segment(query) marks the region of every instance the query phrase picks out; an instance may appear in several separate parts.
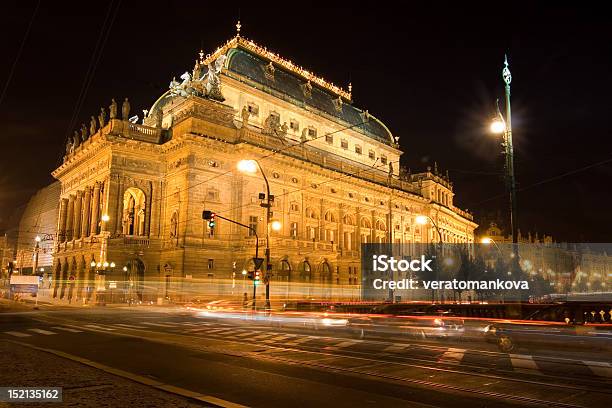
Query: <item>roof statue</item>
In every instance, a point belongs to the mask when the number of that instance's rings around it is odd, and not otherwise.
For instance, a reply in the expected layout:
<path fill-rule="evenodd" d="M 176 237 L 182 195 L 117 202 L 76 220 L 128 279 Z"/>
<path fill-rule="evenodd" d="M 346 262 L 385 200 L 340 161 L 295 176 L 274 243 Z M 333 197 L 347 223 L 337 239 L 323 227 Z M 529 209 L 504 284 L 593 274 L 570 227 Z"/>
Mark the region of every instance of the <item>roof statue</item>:
<path fill-rule="evenodd" d="M 180 77 L 182 81 L 179 83 L 174 77 L 169 86 L 170 92 L 170 96 L 179 96 L 186 97 L 191 95 L 205 97 L 216 100 L 221 101 L 225 100 L 221 92 L 221 82 L 219 76 L 226 59 L 226 55 L 221 55 L 216 59 L 210 61 L 206 64 L 207 68 L 206 72 L 202 74 L 203 58 L 203 53 L 200 51 L 200 61 L 196 60 L 196 64 L 192 75 L 188 72 L 183 73 Z"/>

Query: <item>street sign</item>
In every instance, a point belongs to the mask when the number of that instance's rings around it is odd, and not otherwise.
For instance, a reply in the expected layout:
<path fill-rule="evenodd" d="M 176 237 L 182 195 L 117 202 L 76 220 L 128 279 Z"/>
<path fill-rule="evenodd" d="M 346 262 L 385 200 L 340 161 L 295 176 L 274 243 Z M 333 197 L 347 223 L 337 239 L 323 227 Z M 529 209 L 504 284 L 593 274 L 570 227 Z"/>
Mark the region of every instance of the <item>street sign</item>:
<path fill-rule="evenodd" d="M 109 289 L 116 289 L 117 287 L 117 282 L 115 281 L 109 281 Z"/>
<path fill-rule="evenodd" d="M 258 270 L 259 270 L 263 264 L 264 258 L 258 258 L 254 257 L 252 259 L 254 263 L 255 268 L 253 269 Z"/>

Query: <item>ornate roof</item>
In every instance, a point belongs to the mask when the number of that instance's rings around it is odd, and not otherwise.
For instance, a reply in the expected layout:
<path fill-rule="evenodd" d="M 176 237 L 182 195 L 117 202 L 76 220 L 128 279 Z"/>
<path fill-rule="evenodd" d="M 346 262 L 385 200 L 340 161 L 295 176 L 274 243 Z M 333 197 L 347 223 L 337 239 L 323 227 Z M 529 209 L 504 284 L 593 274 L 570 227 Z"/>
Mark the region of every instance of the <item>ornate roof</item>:
<path fill-rule="evenodd" d="M 333 84 L 327 82 L 321 78 L 245 38 L 236 36 L 200 62 L 206 64 L 214 61 L 223 54 L 227 56 L 222 74 L 248 83 L 252 86 L 301 107 L 308 107 L 313 108 L 331 119 L 344 125 L 353 126 L 354 130 L 358 131 L 389 145 L 394 145 L 393 136 L 387 127 L 380 121 L 368 113 L 352 105 L 351 93 Z"/>

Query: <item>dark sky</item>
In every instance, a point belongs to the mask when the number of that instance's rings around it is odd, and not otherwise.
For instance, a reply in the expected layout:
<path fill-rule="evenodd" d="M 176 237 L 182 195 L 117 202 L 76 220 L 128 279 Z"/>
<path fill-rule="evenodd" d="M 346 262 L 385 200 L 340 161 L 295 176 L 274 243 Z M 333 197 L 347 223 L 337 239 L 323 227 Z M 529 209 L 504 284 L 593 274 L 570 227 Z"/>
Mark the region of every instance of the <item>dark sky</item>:
<path fill-rule="evenodd" d="M 612 186 L 612 136 L 610 121 L 612 110 L 612 28 L 610 14 L 596 6 L 586 9 L 513 2 L 489 2 L 486 6 L 454 8 L 437 1 L 431 9 L 364 6 L 349 8 L 294 8 L 288 3 L 263 3 L 256 8 L 241 7 L 242 34 L 333 82 L 346 85 L 351 79 L 355 104 L 379 117 L 401 140 L 405 164 L 416 172 L 437 161 L 442 170 L 448 169 L 455 184 L 456 203 L 482 217 L 489 213 L 507 215 L 499 140 L 486 131 L 497 97 L 503 98 L 501 71 L 504 52 L 508 52 L 512 74 L 513 120 L 518 186 L 519 222 L 521 229 L 551 234 L 559 241 L 610 241 Z M 224 8 L 221 2 L 121 2 L 117 13 L 102 2 L 63 3 L 43 1 L 32 19 L 37 2 L 21 1 L 3 6 L 0 84 L 4 89 L 13 63 L 17 63 L 0 107 L 0 133 L 3 156 L 0 162 L 0 219 L 4 220 L 37 189 L 52 181 L 50 173 L 58 163 L 76 106 L 79 126 L 111 100 L 130 97 L 133 112 L 140 113 L 165 91 L 172 77 L 192 68 L 198 49 L 210 52 L 234 35 L 239 6 Z M 99 38 L 104 45 L 81 105 L 77 102 Z M 30 22 L 32 26 L 19 57 L 19 50 Z M 607 163 L 579 170 L 607 159 Z"/>

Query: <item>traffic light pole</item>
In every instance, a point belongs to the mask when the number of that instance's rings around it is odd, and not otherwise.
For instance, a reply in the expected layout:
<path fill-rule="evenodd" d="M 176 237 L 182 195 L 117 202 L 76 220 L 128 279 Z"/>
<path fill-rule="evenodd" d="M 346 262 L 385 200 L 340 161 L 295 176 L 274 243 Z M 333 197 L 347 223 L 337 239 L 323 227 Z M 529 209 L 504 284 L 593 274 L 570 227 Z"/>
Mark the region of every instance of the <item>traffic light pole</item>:
<path fill-rule="evenodd" d="M 219 215 L 211 211 L 204 210 L 202 218 L 206 220 L 210 220 L 213 218 L 218 218 L 229 222 L 243 227 L 248 229 L 254 234 L 256 239 L 255 258 L 258 258 L 259 250 L 259 240 L 257 232 L 255 229 L 249 226 Z M 256 294 L 257 282 L 258 281 L 254 280 L 253 287 L 253 302 L 252 309 L 255 310 L 256 302 Z M 258 269 L 257 265 L 255 265 L 255 269 Z"/>

